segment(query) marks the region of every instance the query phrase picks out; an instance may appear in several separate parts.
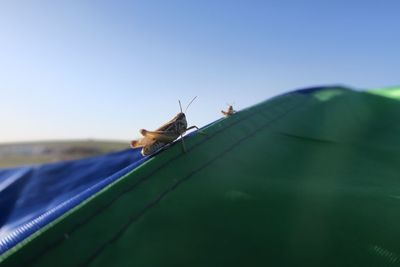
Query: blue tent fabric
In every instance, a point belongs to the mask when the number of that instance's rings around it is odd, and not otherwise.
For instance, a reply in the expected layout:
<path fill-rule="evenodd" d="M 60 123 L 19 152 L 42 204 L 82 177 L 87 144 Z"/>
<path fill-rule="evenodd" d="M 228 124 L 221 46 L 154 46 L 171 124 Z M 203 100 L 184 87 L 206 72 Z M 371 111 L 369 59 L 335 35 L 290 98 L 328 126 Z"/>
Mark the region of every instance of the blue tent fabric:
<path fill-rule="evenodd" d="M 39 229 L 60 216 L 112 182 L 123 176 L 144 162 L 148 158 L 142 156 L 139 149 L 129 149 L 100 156 L 77 160 L 34 166 L 27 166 L 9 169 L 0 169 L 0 255 Z"/>

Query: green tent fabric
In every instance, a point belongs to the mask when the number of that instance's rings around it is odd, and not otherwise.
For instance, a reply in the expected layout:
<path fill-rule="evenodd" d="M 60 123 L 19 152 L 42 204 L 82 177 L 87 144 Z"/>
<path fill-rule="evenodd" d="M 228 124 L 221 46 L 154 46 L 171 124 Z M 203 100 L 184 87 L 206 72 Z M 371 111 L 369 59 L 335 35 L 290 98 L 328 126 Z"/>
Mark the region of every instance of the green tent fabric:
<path fill-rule="evenodd" d="M 379 90 L 360 92 L 338 86 L 319 90 L 297 91 L 274 98 L 239 112 L 228 118 L 219 120 L 203 129 L 207 136 L 197 134 L 184 138 L 188 151 L 184 154 L 179 142 L 157 155 L 15 247 L 2 256 L 0 266 L 248 266 L 389 266 L 400 265 L 400 103 L 397 97 L 400 88 L 391 88 L 389 93 Z"/>

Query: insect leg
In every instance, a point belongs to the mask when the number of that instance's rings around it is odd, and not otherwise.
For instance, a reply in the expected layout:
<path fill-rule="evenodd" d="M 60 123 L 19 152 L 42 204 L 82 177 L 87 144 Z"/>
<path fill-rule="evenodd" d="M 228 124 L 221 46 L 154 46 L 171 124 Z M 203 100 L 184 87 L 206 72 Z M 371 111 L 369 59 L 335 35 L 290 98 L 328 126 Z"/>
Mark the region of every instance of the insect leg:
<path fill-rule="evenodd" d="M 132 140 L 130 144 L 131 147 L 133 148 L 140 147 L 141 146 L 139 141 L 137 140 Z"/>
<path fill-rule="evenodd" d="M 132 148 L 141 147 L 145 146 L 148 142 L 149 141 L 143 138 L 139 138 L 141 139 L 133 140 L 131 141 L 130 145 Z"/>
<path fill-rule="evenodd" d="M 207 134 L 202 131 L 196 126 L 191 126 L 187 128 L 186 131 L 190 130 L 191 129 L 197 129 L 197 132 L 203 135 L 208 136 Z"/>
<path fill-rule="evenodd" d="M 186 153 L 186 149 L 185 144 L 183 139 L 183 135 L 181 134 L 180 133 L 183 148 L 184 153 Z"/>
<path fill-rule="evenodd" d="M 194 128 L 198 130 L 200 129 L 196 126 L 191 126 L 187 128 L 186 131 L 191 130 L 189 129 L 194 129 Z"/>
<path fill-rule="evenodd" d="M 167 143 L 174 141 L 177 137 L 177 135 L 172 132 L 164 131 L 148 131 L 144 129 L 141 129 L 140 132 L 143 136 L 147 138 L 151 138 L 162 142 Z"/>

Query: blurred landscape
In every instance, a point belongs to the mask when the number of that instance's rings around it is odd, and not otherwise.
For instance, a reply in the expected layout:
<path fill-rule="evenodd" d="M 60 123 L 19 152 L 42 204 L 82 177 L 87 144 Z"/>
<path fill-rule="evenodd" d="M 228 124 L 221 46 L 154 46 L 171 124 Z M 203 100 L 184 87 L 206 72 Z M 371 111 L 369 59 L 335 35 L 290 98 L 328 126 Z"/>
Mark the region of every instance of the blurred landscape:
<path fill-rule="evenodd" d="M 54 162 L 66 160 L 78 159 L 86 157 L 94 156 L 129 148 L 129 142 L 117 141 L 80 140 L 73 141 L 71 140 L 68 141 L 53 141 L 31 142 L 0 144 L 0 168 L 17 167 L 15 166 L 38 164 Z"/>

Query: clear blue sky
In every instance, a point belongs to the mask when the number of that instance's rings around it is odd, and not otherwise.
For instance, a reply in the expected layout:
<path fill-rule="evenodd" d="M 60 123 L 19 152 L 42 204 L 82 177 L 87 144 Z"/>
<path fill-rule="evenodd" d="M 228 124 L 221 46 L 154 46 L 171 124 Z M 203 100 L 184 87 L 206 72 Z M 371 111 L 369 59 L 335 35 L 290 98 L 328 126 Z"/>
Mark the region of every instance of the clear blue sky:
<path fill-rule="evenodd" d="M 287 1 L 184 0 L 178 1 L 74 1 L 22 1 L 6 0 L 0 2 L 0 124 L 0 142 L 52 139 L 66 139 L 87 138 L 128 140 L 137 136 L 140 128 L 153 129 L 169 119 L 179 111 L 177 99 L 186 104 L 193 96 L 199 96 L 187 113 L 189 124 L 203 125 L 221 117 L 220 110 L 233 102 L 237 108 L 244 108 L 278 94 L 297 88 L 328 84 L 343 84 L 359 88 L 381 87 L 400 84 L 400 1 Z"/>

